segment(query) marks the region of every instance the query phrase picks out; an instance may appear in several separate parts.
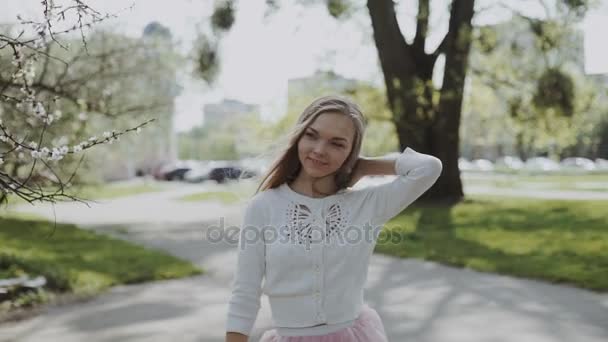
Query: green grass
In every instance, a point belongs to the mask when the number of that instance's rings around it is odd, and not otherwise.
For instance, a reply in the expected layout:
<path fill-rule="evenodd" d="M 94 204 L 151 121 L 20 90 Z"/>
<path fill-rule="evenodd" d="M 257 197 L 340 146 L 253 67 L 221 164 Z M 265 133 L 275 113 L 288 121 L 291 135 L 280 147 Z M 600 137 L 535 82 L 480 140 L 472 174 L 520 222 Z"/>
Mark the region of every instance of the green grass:
<path fill-rule="evenodd" d="M 163 191 L 164 187 L 158 184 L 119 185 L 108 183 L 110 184 L 77 186 L 65 190 L 66 194 L 85 200 L 93 200 L 112 199 L 146 193 Z M 26 204 L 26 201 L 14 195 L 8 196 L 8 205 Z M 58 200 L 63 201 L 70 200 L 69 198 L 58 198 Z M 55 192 L 57 189 L 49 189 L 48 192 Z"/>
<path fill-rule="evenodd" d="M 209 192 L 204 192 L 187 195 L 179 198 L 180 201 L 192 202 L 203 201 L 219 201 L 225 204 L 233 204 L 239 202 L 240 200 L 238 196 L 235 193 L 227 191 L 207 191 Z"/>
<path fill-rule="evenodd" d="M 93 199 L 110 199 L 146 193 L 163 191 L 164 187 L 157 184 L 122 185 L 115 185 L 109 184 L 107 185 L 85 186 L 79 189 L 75 189 L 70 193 L 80 198 Z"/>
<path fill-rule="evenodd" d="M 599 291 L 608 291 L 608 201 L 543 201 L 519 198 L 500 198 L 485 196 L 476 196 L 450 208 L 412 206 L 389 222 L 381 233 L 375 252 L 401 257 L 411 257 L 437 261 L 445 264 L 522 277 L 534 278 L 556 283 L 564 283 Z"/>
<path fill-rule="evenodd" d="M 181 197 L 177 200 L 190 202 L 205 201 L 219 201 L 225 204 L 234 204 L 246 201 L 253 196 L 257 187 L 257 184 L 255 180 L 242 180 L 238 182 L 232 182 L 225 184 L 210 184 L 207 191 L 192 194 Z"/>
<path fill-rule="evenodd" d="M 14 217 L 0 217 L 0 278 L 8 278 L 26 275 L 33 277 L 41 275 L 47 279 L 46 291 L 32 301 L 44 301 L 48 294 L 70 293 L 77 295 L 90 295 L 98 293 L 113 285 L 137 283 L 155 280 L 179 278 L 203 273 L 190 263 L 156 250 L 146 248 L 79 228 L 69 224 L 57 224 L 56 228 L 52 222 Z M 14 307 L 19 305 L 18 301 L 24 301 L 24 298 L 16 298 L 13 303 L 0 305 L 0 312 L 7 309 L 7 305 Z M 27 297 L 24 302 L 29 303 Z"/>
<path fill-rule="evenodd" d="M 592 191 L 604 191 L 608 192 L 608 174 L 584 174 L 580 175 L 572 174 L 552 174 L 532 175 L 526 174 L 522 175 L 508 174 L 463 174 L 462 180 L 467 185 L 480 185 L 491 186 L 501 188 L 521 188 L 547 190 L 569 190 Z"/>

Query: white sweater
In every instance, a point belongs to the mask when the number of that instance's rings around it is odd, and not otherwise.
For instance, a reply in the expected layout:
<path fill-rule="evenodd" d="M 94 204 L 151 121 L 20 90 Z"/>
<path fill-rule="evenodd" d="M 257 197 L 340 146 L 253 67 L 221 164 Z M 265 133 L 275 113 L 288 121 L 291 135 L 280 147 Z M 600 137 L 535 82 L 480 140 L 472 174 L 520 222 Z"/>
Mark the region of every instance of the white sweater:
<path fill-rule="evenodd" d="M 390 182 L 361 189 L 344 189 L 333 195 L 322 198 L 314 198 L 295 192 L 285 183 L 278 187 L 258 193 L 250 201 L 245 211 L 238 247 L 238 261 L 232 284 L 232 293 L 229 303 L 226 331 L 250 335 L 260 307 L 260 297 L 262 293 L 268 295 L 273 324 L 282 336 L 320 335 L 336 331 L 353 323 L 364 303 L 363 291 L 367 275 L 369 260 L 383 225 L 411 204 L 435 183 L 441 173 L 442 165 L 438 158 L 406 148 L 398 157 L 395 164 L 396 179 Z"/>

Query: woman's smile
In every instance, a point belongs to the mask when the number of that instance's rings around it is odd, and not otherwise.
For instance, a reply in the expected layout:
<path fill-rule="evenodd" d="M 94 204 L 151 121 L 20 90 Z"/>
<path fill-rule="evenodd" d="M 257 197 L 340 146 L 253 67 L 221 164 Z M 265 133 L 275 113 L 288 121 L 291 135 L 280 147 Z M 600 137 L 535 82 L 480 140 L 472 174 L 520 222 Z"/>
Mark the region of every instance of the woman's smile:
<path fill-rule="evenodd" d="M 309 157 L 308 159 L 311 163 L 314 166 L 318 168 L 322 168 L 326 166 L 329 163 L 322 162 L 315 159 L 313 159 Z"/>

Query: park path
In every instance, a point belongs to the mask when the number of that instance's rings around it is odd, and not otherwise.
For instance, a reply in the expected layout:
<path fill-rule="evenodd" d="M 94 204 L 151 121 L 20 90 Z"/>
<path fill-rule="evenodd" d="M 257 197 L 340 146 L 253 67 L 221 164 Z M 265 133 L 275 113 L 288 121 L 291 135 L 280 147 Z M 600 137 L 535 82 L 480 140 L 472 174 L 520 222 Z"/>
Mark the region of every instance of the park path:
<path fill-rule="evenodd" d="M 77 204 L 62 204 L 55 207 L 58 222 L 70 222 L 167 252 L 190 261 L 207 270 L 206 274 L 190 278 L 116 287 L 89 301 L 47 308 L 42 314 L 28 320 L 0 325 L 0 341 L 201 341 L 218 342 L 224 340 L 224 326 L 232 276 L 236 259 L 236 246 L 225 243 L 212 243 L 205 239 L 206 228 L 219 224 L 219 217 L 225 217 L 225 225 L 240 224 L 243 204 L 227 206 L 211 202 L 188 203 L 176 202 L 175 198 L 202 189 L 179 186 L 163 193 L 147 194 L 109 201 L 87 208 Z M 391 342 L 482 342 L 495 341 L 572 342 L 608 342 L 608 294 L 601 294 L 576 288 L 449 267 L 414 259 L 400 259 L 379 255 L 372 255 L 366 291 L 367 303 L 378 311 L 384 323 Z M 263 295 L 261 309 L 251 340 L 258 341 L 259 337 L 271 324 L 268 302 Z M 52 217 L 54 211 L 41 206 L 25 210 Z"/>

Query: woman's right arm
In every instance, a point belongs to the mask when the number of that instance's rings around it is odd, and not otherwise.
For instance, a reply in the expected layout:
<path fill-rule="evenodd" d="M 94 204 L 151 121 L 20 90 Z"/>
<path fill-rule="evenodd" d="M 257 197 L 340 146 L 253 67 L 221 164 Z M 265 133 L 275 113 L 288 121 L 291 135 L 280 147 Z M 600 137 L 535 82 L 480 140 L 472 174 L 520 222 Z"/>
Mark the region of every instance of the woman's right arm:
<path fill-rule="evenodd" d="M 237 263 L 233 278 L 231 296 L 229 301 L 226 325 L 226 341 L 247 341 L 260 308 L 261 285 L 265 272 L 265 245 L 263 235 L 263 228 L 268 223 L 265 203 L 258 198 L 254 197 L 246 208 L 239 235 Z"/>

